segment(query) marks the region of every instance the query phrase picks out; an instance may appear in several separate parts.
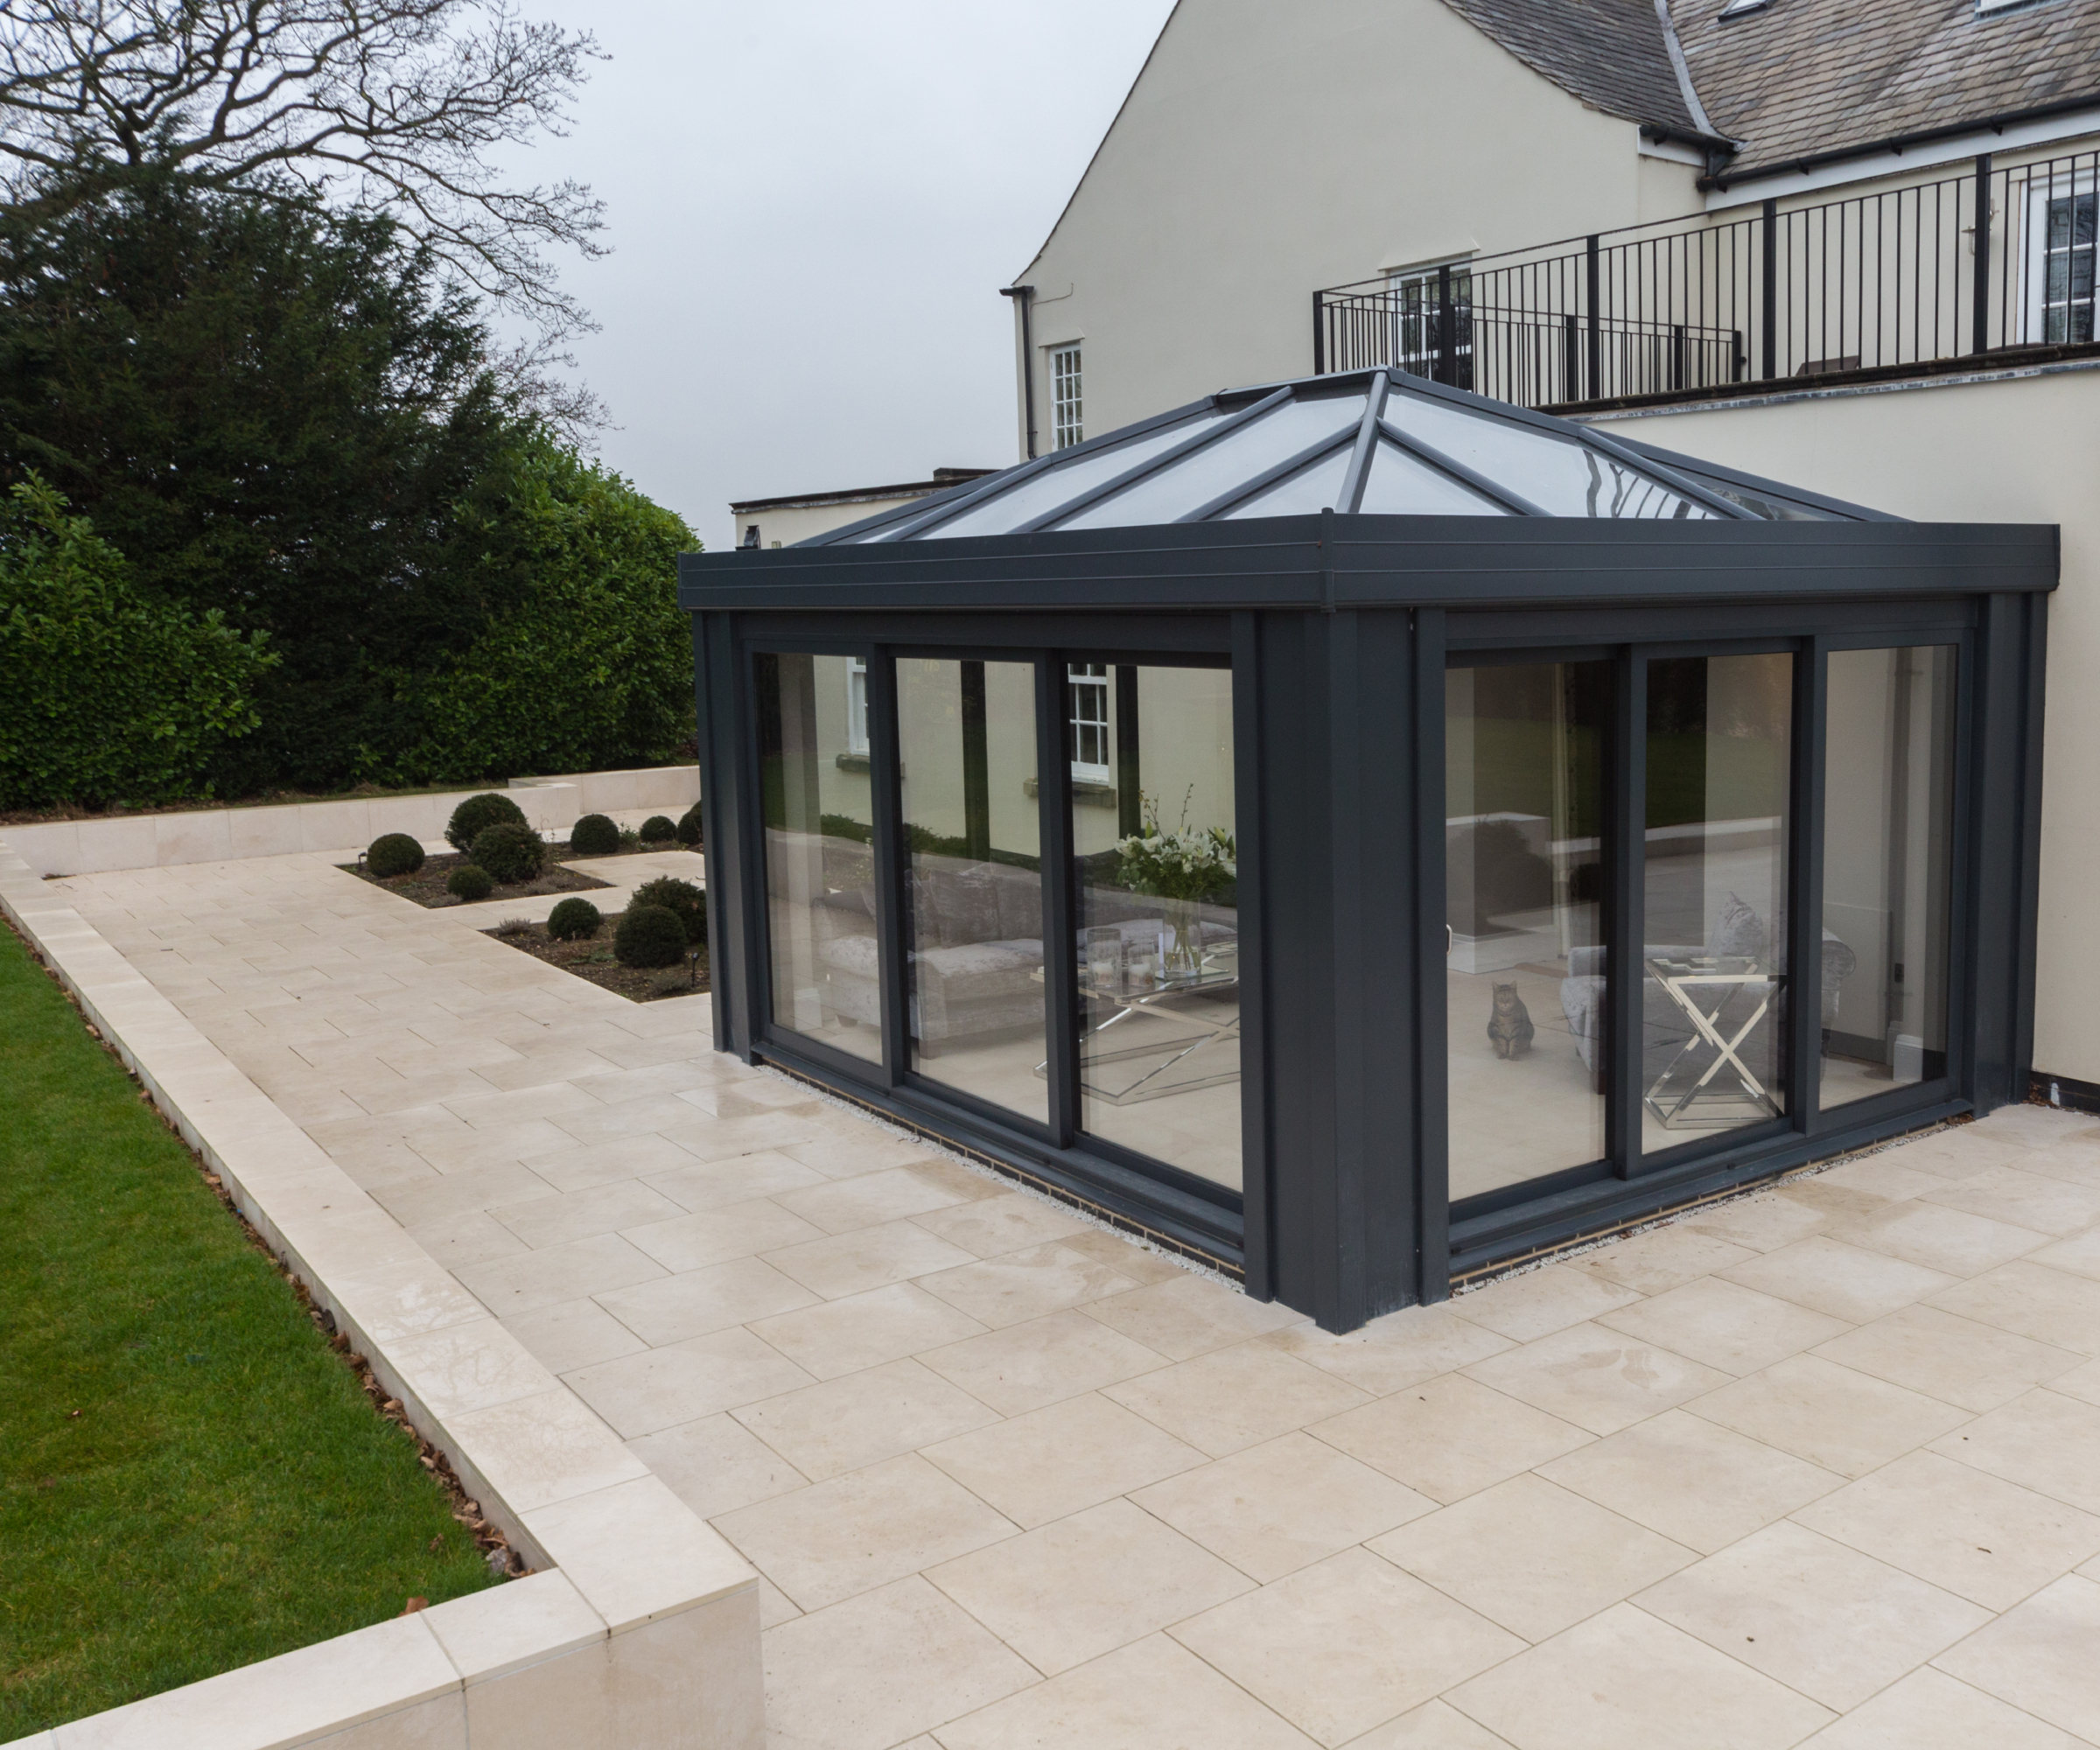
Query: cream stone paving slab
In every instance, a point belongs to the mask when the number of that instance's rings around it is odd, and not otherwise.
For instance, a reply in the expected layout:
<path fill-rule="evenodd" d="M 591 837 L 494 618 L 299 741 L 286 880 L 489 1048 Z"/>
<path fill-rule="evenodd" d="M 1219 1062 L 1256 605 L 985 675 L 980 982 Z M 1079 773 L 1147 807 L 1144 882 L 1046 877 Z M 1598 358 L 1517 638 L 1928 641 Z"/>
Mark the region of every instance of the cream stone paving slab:
<path fill-rule="evenodd" d="M 898 1221 L 968 1200 L 964 1197 L 904 1166 L 780 1194 L 777 1201 L 822 1233 L 836 1236 Z M 967 1249 L 972 1256 L 982 1256 L 973 1249 Z"/>
<path fill-rule="evenodd" d="M 1702 1553 L 1712 1554 L 1844 1485 L 1844 1477 L 1764 1443 L 1674 1409 L 1538 1466 L 1537 1474 Z"/>
<path fill-rule="evenodd" d="M 822 1381 L 917 1354 L 931 1365 L 942 1345 L 956 1344 L 983 1334 L 984 1328 L 970 1317 L 930 1295 L 914 1283 L 903 1282 L 752 1322 L 752 1330 Z M 936 1365 L 935 1369 L 970 1391 L 972 1383 Z"/>
<path fill-rule="evenodd" d="M 868 1125 L 857 1134 L 825 1132 L 788 1144 L 780 1152 L 826 1179 L 843 1179 L 920 1161 L 927 1156 L 923 1144 L 910 1139 L 892 1137 Z"/>
<path fill-rule="evenodd" d="M 1350 1741 L 1345 1750 L 1510 1750 L 1508 1743 L 1441 1701 L 1431 1701 Z"/>
<path fill-rule="evenodd" d="M 469 1210 L 407 1228 L 413 1238 L 438 1264 L 455 1272 L 459 1269 L 499 1256 L 514 1256 L 528 1249 L 511 1230 L 481 1210 Z"/>
<path fill-rule="evenodd" d="M 1768 1191 L 1717 1203 L 1694 1211 L 1682 1219 L 1684 1225 L 1755 1251 L 1768 1251 L 1796 1242 L 1830 1225 L 1830 1216 Z"/>
<path fill-rule="evenodd" d="M 2075 1397 L 2084 1403 L 2100 1405 L 2100 1361 L 2092 1361 L 2049 1382 L 2052 1391 Z"/>
<path fill-rule="evenodd" d="M 2100 1407 L 2052 1389 L 2030 1390 L 1933 1444 L 1930 1450 L 2094 1514 L 2100 1514 Z"/>
<path fill-rule="evenodd" d="M 998 1420 L 996 1412 L 913 1359 L 906 1358 L 736 1408 L 736 1418 L 813 1479 L 823 1479 L 941 1441 Z"/>
<path fill-rule="evenodd" d="M 1153 1634 L 937 1729 L 932 1739 L 943 1750 L 1310 1750 L 1312 1741 L 1211 1666 L 1163 1634 Z M 1453 1740 L 1446 1750 L 1471 1750 L 1462 1741 Z"/>
<path fill-rule="evenodd" d="M 1443 1306 L 1417 1306 L 1382 1317 L 1354 1333 L 1339 1335 L 1324 1332 L 1309 1321 L 1284 1327 L 1262 1340 L 1348 1381 L 1372 1396 L 1385 1396 L 1514 1348 L 1511 1340 L 1456 1316 Z"/>
<path fill-rule="evenodd" d="M 1862 1219 L 1832 1228 L 1833 1236 L 1956 1277 L 1970 1278 L 2049 1243 L 2050 1236 L 2038 1230 L 1928 1202 L 1915 1200 L 1888 1207 Z"/>
<path fill-rule="evenodd" d="M 978 1198 L 914 1215 L 915 1223 L 981 1258 L 992 1257 L 1091 1230 L 1084 1218 L 1040 1197 L 1015 1193 Z"/>
<path fill-rule="evenodd" d="M 802 1242 L 769 1252 L 766 1262 L 824 1299 L 837 1299 L 897 1282 L 928 1277 L 928 1287 L 938 1295 L 941 1273 L 951 1271 L 959 1264 L 982 1270 L 968 1253 L 904 1219 L 888 1223 Z M 996 1322 L 965 1303 L 961 1309 L 987 1323 Z"/>
<path fill-rule="evenodd" d="M 1857 1477 L 1925 1444 L 1969 1419 L 1966 1412 L 1935 1399 L 1816 1356 L 1794 1355 L 1686 1404 L 1690 1412 L 1848 1477 Z"/>
<path fill-rule="evenodd" d="M 2100 1279 L 2100 1224 L 2031 1255 L 2031 1261 L 2091 1278 Z"/>
<path fill-rule="evenodd" d="M 632 1181 L 563 1194 L 559 1200 L 539 1198 L 488 1212 L 531 1247 L 551 1245 L 675 1217 L 684 1213 L 680 1207 L 661 1193 L 638 1182 Z"/>
<path fill-rule="evenodd" d="M 818 1230 L 766 1197 L 692 1214 L 674 1213 L 662 1219 L 621 1226 L 622 1236 L 668 1270 L 683 1272 L 752 1256 L 818 1236 Z"/>
<path fill-rule="evenodd" d="M 723 1117 L 703 1113 L 688 1102 L 684 1120 L 664 1126 L 661 1133 L 704 1163 L 726 1160 L 752 1152 L 775 1152 L 827 1135 L 826 1127 L 808 1109 L 768 1111 L 735 1117 Z M 808 1168 L 812 1182 L 825 1176 Z"/>
<path fill-rule="evenodd" d="M 2100 1221 L 2100 1187 L 2007 1166 L 1955 1185 L 1942 1186 L 1929 1194 L 1931 1201 L 2058 1236 L 2075 1234 Z"/>
<path fill-rule="evenodd" d="M 1105 1388 L 1104 1394 L 1214 1458 L 1331 1417 L 1365 1402 L 1365 1393 L 1263 1343 L 1250 1342 L 1216 1351 Z"/>
<path fill-rule="evenodd" d="M 695 1165 L 692 1156 L 659 1135 L 648 1134 L 581 1147 L 570 1141 L 549 1152 L 526 1153 L 521 1162 L 558 1192 L 570 1193 L 637 1180 Z"/>
<path fill-rule="evenodd" d="M 1604 1280 L 1591 1270 L 1556 1263 L 1456 1295 L 1448 1306 L 1451 1312 L 1516 1342 L 1530 1341 L 1640 1300 L 1640 1293 L 1624 1284 Z"/>
<path fill-rule="evenodd" d="M 1534 1474 L 1524 1473 L 1370 1541 L 1368 1548 L 1530 1642 L 1544 1639 L 1698 1559 L 1697 1553 Z"/>
<path fill-rule="evenodd" d="M 1805 1741 L 1803 1750 L 2090 1750 L 2087 1743 L 1930 1666 L 1910 1674 Z"/>
<path fill-rule="evenodd" d="M 1912 1453 L 1796 1512 L 1797 1522 L 1995 1611 L 2002 1611 L 2100 1551 L 2100 1517 L 1932 1452 Z"/>
<path fill-rule="evenodd" d="M 816 1303 L 816 1297 L 794 1279 L 757 1256 L 738 1258 L 674 1275 L 662 1273 L 636 1285 L 595 1292 L 592 1298 L 649 1344 L 660 1346 L 735 1326 Z"/>
<path fill-rule="evenodd" d="M 1131 1500 L 1264 1585 L 1436 1509 L 1436 1502 L 1303 1432 L 1292 1432 L 1134 1492 Z"/>
<path fill-rule="evenodd" d="M 1978 1412 L 1991 1410 L 2080 1365 L 2080 1355 L 1964 1319 L 1931 1306 L 1909 1306 L 1816 1347 L 1814 1354 Z"/>
<path fill-rule="evenodd" d="M 626 1438 L 644 1435 L 770 1397 L 811 1382 L 808 1374 L 746 1329 L 732 1328 L 564 1373 L 563 1380 Z"/>
<path fill-rule="evenodd" d="M 1105 1228 L 1091 1228 L 1068 1236 L 1058 1242 L 1067 1250 L 1104 1264 L 1142 1286 L 1174 1279 L 1188 1271 L 1186 1263 L 1127 1234 Z"/>
<path fill-rule="evenodd" d="M 1833 1718 L 1830 1710 L 1629 1604 L 1620 1603 L 1448 1692 L 1444 1698 L 1522 1750 L 1782 1750 Z"/>
<path fill-rule="evenodd" d="M 594 1363 L 636 1353 L 648 1346 L 592 1299 L 581 1298 L 508 1315 L 501 1321 L 522 1345 L 559 1376 Z"/>
<path fill-rule="evenodd" d="M 697 1513 L 708 1519 L 807 1487 L 808 1480 L 779 1454 L 724 1411 L 657 1432 L 627 1440 L 626 1446 Z"/>
<path fill-rule="evenodd" d="M 1640 1607 L 1841 1712 L 1858 1704 L 1990 1620 L 1992 1612 L 1796 1523 L 1779 1522 L 1638 1593 Z"/>
<path fill-rule="evenodd" d="M 992 1329 L 1001 1328 L 1120 1293 L 1136 1285 L 1135 1280 L 1088 1254 L 1054 1242 L 990 1259 L 973 1261 L 925 1275 L 922 1286 Z M 967 1259 L 969 1254 L 914 1226 L 927 1242 Z"/>
<path fill-rule="evenodd" d="M 1909 1154 L 1902 1151 L 1883 1151 L 1866 1157 L 1845 1162 L 1814 1173 L 1811 1183 L 1862 1193 L 1894 1202 L 1946 1190 L 1947 1176 L 1925 1172 L 1911 1165 Z"/>
<path fill-rule="evenodd" d="M 1205 1464 L 1205 1456 L 1133 1412 L 1090 1392 L 920 1448 L 924 1456 L 1023 1529 L 1031 1529 Z"/>
<path fill-rule="evenodd" d="M 690 1163 L 645 1170 L 640 1176 L 688 1211 L 697 1213 L 821 1183 L 822 1175 L 780 1152 L 766 1150 L 707 1162 L 693 1160 L 683 1149 L 676 1151 Z M 667 1149 L 678 1147 L 663 1138 L 657 1138 Z"/>
<path fill-rule="evenodd" d="M 1599 1435 L 1610 1434 L 1728 1382 L 1729 1374 L 1599 1325 L 1579 1324 L 1466 1368 L 1466 1376 Z"/>
<path fill-rule="evenodd" d="M 1948 1312 L 2088 1356 L 2100 1356 L 2100 1282 L 2023 1259 L 2004 1264 L 1934 1297 L 1931 1304 Z"/>
<path fill-rule="evenodd" d="M 1954 1284 L 1957 1278 L 1886 1254 L 1848 1244 L 1824 1235 L 1813 1235 L 1799 1242 L 1754 1257 L 1719 1272 L 1728 1282 L 1785 1299 L 1847 1323 L 1860 1324 L 1881 1317 Z"/>
<path fill-rule="evenodd" d="M 1252 1588 L 1253 1583 L 1228 1564 L 1125 1500 L 1117 1499 L 928 1570 L 925 1577 L 1047 1676 L 1054 1676 Z"/>
<path fill-rule="evenodd" d="M 1704 1278 L 1630 1306 L 1601 1313 L 1597 1322 L 1737 1376 L 1755 1372 L 1777 1361 L 1838 1335 L 1849 1327 L 1843 1321 L 1720 1278 Z"/>
<path fill-rule="evenodd" d="M 1934 1662 L 1943 1671 L 2087 1741 L 2100 1742 L 2100 1662 L 2092 1656 L 2100 1641 L 2100 1583 L 2072 1574 L 2041 1590 Z"/>
<path fill-rule="evenodd" d="M 1322 1745 L 1339 1746 L 1523 1649 L 1518 1638 L 1364 1549 L 1351 1549 L 1173 1627 L 1171 1634 Z"/>
<path fill-rule="evenodd" d="M 1757 1256 L 1753 1250 L 1679 1222 L 1616 1242 L 1598 1251 L 1584 1254 L 1572 1260 L 1573 1266 L 1644 1294 L 1659 1293 L 1710 1274 L 1726 1270 Z"/>
<path fill-rule="evenodd" d="M 1017 1526 L 916 1452 L 906 1454 L 716 1516 L 717 1528 L 801 1609 L 812 1612 L 1015 1536 Z"/>
<path fill-rule="evenodd" d="M 1075 1310 L 1062 1310 L 1026 1322 L 919 1352 L 919 1360 L 1004 1416 L 1018 1415 L 1167 1366 L 1166 1358 Z M 939 1302 L 954 1319 L 967 1316 Z M 813 1320 L 820 1315 L 811 1312 L 792 1316 Z"/>
<path fill-rule="evenodd" d="M 1086 1308 L 1087 1314 L 1172 1361 L 1182 1361 L 1287 1326 L 1310 1323 L 1303 1315 L 1277 1303 L 1262 1303 L 1211 1280 L 1185 1273 L 1175 1278 L 1095 1302 Z"/>
<path fill-rule="evenodd" d="M 998 1639 L 924 1579 L 914 1575 L 783 1624 L 765 1636 L 766 1740 L 768 1750 L 883 1750 L 1036 1684 L 1039 1675 Z"/>
<path fill-rule="evenodd" d="M 1444 1376 L 1312 1426 L 1306 1432 L 1441 1503 L 1449 1503 L 1588 1443 L 1592 1437 L 1578 1427 L 1461 1376 Z"/>
<path fill-rule="evenodd" d="M 2090 1186 L 2100 1186 L 2100 1144 L 2092 1140 L 2074 1141 L 2047 1149 L 2027 1152 L 2016 1163 L 2023 1171 Z"/>

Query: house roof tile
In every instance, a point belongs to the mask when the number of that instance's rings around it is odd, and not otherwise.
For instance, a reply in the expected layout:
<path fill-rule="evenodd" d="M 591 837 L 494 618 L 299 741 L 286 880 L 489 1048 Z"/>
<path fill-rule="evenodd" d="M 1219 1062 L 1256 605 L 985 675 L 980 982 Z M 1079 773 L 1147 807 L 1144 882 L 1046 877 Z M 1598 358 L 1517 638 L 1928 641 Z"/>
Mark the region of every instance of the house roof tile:
<path fill-rule="evenodd" d="M 1654 0 L 1445 0 L 1450 7 L 1538 73 L 1596 108 L 1634 121 L 1696 131 L 1697 128 L 1671 62 Z"/>

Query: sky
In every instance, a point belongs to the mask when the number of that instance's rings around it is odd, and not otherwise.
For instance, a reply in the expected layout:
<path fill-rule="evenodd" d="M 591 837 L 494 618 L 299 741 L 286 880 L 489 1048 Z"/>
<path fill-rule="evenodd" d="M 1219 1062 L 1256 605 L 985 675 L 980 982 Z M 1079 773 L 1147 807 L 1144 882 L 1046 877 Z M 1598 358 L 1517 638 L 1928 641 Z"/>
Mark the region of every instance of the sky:
<path fill-rule="evenodd" d="M 927 479 L 935 466 L 1001 466 L 1018 459 L 1011 301 L 999 297 L 1046 236 L 1163 24 L 1172 0 L 1060 0 L 1024 7 L 1008 0 L 776 0 L 759 5 L 668 0 L 527 0 L 526 14 L 592 30 L 607 54 L 577 103 L 573 130 L 515 161 L 521 176 L 588 181 L 607 205 L 609 257 L 569 266 L 562 277 L 601 326 L 573 344 L 583 379 L 607 402 L 615 428 L 596 440 L 606 461 L 685 519 L 710 548 L 730 542 L 730 500 Z"/>

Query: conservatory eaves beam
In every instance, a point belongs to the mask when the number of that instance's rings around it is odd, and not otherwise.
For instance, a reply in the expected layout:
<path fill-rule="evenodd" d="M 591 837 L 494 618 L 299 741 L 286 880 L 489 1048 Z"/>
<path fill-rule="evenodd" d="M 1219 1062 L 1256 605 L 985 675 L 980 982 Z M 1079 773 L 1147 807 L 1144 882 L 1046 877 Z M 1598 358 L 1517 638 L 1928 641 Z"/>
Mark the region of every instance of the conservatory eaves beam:
<path fill-rule="evenodd" d="M 1117 475 L 1016 526 L 1010 533 L 1021 534 L 1039 531 L 1101 500 L 1241 428 L 1272 408 L 1292 398 L 1292 389 L 1285 388 L 1276 390 L 1238 412 L 1211 423 L 1179 444 L 1172 445 Z"/>
<path fill-rule="evenodd" d="M 1380 430 L 1385 438 L 1420 460 L 1516 514 L 1522 516 L 1549 518 L 1551 514 L 1389 422 L 1381 421 Z"/>

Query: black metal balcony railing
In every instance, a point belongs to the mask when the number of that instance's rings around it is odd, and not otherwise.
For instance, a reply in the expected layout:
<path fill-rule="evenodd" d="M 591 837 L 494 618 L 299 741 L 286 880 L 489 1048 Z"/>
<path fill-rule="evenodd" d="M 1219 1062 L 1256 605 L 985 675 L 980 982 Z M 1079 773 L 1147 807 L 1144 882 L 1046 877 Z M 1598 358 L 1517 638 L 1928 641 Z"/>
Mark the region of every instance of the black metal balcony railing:
<path fill-rule="evenodd" d="M 2096 341 L 2096 234 L 2100 226 L 2100 151 L 1998 169 L 1986 155 L 1960 177 L 1797 207 L 1770 200 L 1740 214 L 1665 221 L 1314 293 L 1315 371 L 1328 373 L 1390 364 L 1522 406 L 1553 406 L 1710 390 L 1758 381 L 1914 368 L 2013 348 L 2087 346 Z"/>

